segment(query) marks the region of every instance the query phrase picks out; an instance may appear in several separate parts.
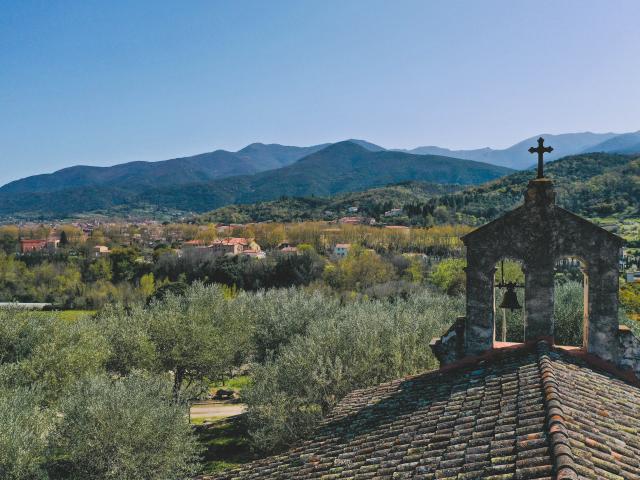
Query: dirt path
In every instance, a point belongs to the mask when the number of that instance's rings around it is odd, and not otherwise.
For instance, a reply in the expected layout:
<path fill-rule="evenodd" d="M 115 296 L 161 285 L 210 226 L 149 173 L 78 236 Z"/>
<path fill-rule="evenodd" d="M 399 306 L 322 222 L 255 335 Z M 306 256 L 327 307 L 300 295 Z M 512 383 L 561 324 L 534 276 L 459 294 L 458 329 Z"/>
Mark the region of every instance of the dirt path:
<path fill-rule="evenodd" d="M 246 405 L 242 404 L 211 400 L 203 401 L 193 404 L 191 408 L 191 418 L 193 419 L 219 417 L 228 417 L 241 414 L 246 411 Z"/>

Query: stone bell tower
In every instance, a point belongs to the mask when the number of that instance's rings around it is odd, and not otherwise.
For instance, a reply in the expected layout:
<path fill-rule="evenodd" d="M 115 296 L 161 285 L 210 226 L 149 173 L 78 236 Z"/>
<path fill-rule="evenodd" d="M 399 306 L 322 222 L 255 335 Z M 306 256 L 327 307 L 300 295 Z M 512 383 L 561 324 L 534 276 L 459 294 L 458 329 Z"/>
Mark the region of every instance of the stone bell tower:
<path fill-rule="evenodd" d="M 554 343 L 554 271 L 557 260 L 567 257 L 579 258 L 585 266 L 585 301 L 583 350 L 607 361 L 632 368 L 640 373 L 640 359 L 628 358 L 635 356 L 623 344 L 630 344 L 630 332 L 618 324 L 618 262 L 623 240 L 610 232 L 556 205 L 552 180 L 544 177 L 542 156 L 553 149 L 543 145 L 544 140 L 540 137 L 537 148 L 531 148 L 530 152 L 538 154 L 538 176 L 530 181 L 524 196 L 524 204 L 501 217 L 473 231 L 462 238 L 467 250 L 466 285 L 466 317 L 460 317 L 443 337 L 432 341 L 431 346 L 442 365 L 467 357 L 479 355 L 495 347 L 495 330 L 496 318 L 494 292 L 494 276 L 498 261 L 507 258 L 522 262 L 525 278 L 525 326 L 524 337 L 526 342 L 544 338 Z"/>

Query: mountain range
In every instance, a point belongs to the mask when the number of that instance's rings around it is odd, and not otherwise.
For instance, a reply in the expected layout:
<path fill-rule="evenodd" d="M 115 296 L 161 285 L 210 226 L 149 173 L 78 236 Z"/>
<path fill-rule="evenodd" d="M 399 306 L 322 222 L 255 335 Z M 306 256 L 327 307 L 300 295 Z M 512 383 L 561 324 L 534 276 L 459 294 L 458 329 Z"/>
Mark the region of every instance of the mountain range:
<path fill-rule="evenodd" d="M 441 155 L 479 161 L 507 167 L 518 170 L 530 168 L 536 161 L 528 151 L 528 148 L 536 145 L 537 138 L 541 136 L 545 139 L 545 144 L 553 146 L 554 150 L 549 154 L 545 155 L 545 161 L 552 161 L 570 155 L 595 152 L 616 153 L 640 153 L 640 131 L 629 133 L 620 134 L 610 133 L 593 133 L 589 132 L 554 135 L 550 134 L 541 134 L 528 138 L 505 149 L 484 148 L 468 150 L 452 150 L 435 146 L 424 146 L 405 151 L 416 154 L 424 154 Z"/>
<path fill-rule="evenodd" d="M 209 181 L 239 175 L 245 175 L 282 167 L 290 164 L 329 145 L 325 144 L 306 147 L 282 146 L 284 145 L 253 143 L 236 152 L 222 150 L 186 157 L 154 162 L 131 162 L 108 167 L 84 166 L 75 166 L 59 170 L 53 173 L 32 176 L 11 182 L 0 188 L 0 192 L 13 193 L 36 192 L 51 192 L 70 188 L 108 186 L 127 189 L 132 188 L 172 186 Z"/>
<path fill-rule="evenodd" d="M 139 209 L 159 209 L 189 212 L 202 212 L 225 205 L 275 199 L 284 196 L 324 196 L 353 191 L 409 180 L 417 180 L 449 184 L 477 184 L 506 175 L 511 169 L 468 160 L 429 155 L 419 155 L 387 150 L 372 151 L 353 141 L 345 141 L 330 145 L 281 168 L 256 173 L 196 182 L 152 183 L 149 178 L 137 182 L 129 176 L 111 178 L 98 184 L 76 184 L 72 187 L 34 191 L 16 190 L 16 185 L 0 188 L 0 215 L 26 218 L 57 218 L 97 211 L 107 212 L 115 208 L 121 212 Z M 164 182 L 166 176 L 152 176 Z"/>
<path fill-rule="evenodd" d="M 109 167 L 77 166 L 66 168 L 49 174 L 37 175 L 11 182 L 0 188 L 0 215 L 21 218 L 56 218 L 98 211 L 124 213 L 133 211 L 200 212 L 226 205 L 276 199 L 281 196 L 326 196 L 408 181 L 422 181 L 445 184 L 476 184 L 509 174 L 511 168 L 526 169 L 536 161 L 527 149 L 536 142 L 537 134 L 506 149 L 451 150 L 439 147 L 420 147 L 410 150 L 387 149 L 364 140 L 353 139 L 332 144 L 322 144 L 304 147 L 254 143 L 236 152 L 222 150 L 186 157 L 154 162 L 132 162 Z M 547 144 L 554 147 L 553 153 L 547 156 L 548 161 L 567 155 L 589 152 L 640 153 L 640 132 L 622 134 L 586 132 L 544 136 Z"/>

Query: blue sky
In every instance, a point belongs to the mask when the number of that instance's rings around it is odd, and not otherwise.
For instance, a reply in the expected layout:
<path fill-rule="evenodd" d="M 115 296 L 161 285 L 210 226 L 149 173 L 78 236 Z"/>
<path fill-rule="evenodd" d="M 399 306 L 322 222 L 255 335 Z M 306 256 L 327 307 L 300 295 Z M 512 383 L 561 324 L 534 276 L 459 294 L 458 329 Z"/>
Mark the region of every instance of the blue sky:
<path fill-rule="evenodd" d="M 0 183 L 77 164 L 106 165 L 135 160 L 159 160 L 222 148 L 236 150 L 254 141 L 304 145 L 360 137 L 387 147 L 436 145 L 454 148 L 505 147 L 533 134 L 584 131 L 634 131 L 640 129 L 640 1 L 448 1 L 406 0 L 184 1 L 53 1 L 8 0 L 2 3 L 0 26 Z"/>

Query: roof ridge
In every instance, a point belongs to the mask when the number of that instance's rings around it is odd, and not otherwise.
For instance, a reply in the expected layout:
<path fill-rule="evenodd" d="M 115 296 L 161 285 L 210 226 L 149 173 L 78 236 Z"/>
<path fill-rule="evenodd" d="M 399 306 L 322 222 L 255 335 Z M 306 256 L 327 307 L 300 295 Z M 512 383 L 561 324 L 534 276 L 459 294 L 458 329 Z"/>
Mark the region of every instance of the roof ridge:
<path fill-rule="evenodd" d="M 538 361 L 538 366 L 540 370 L 546 421 L 551 455 L 557 480 L 577 480 L 578 476 L 573 453 L 571 448 L 558 388 L 558 382 L 555 375 L 552 362 L 549 355 L 550 347 L 548 341 L 542 340 L 537 343 Z"/>

